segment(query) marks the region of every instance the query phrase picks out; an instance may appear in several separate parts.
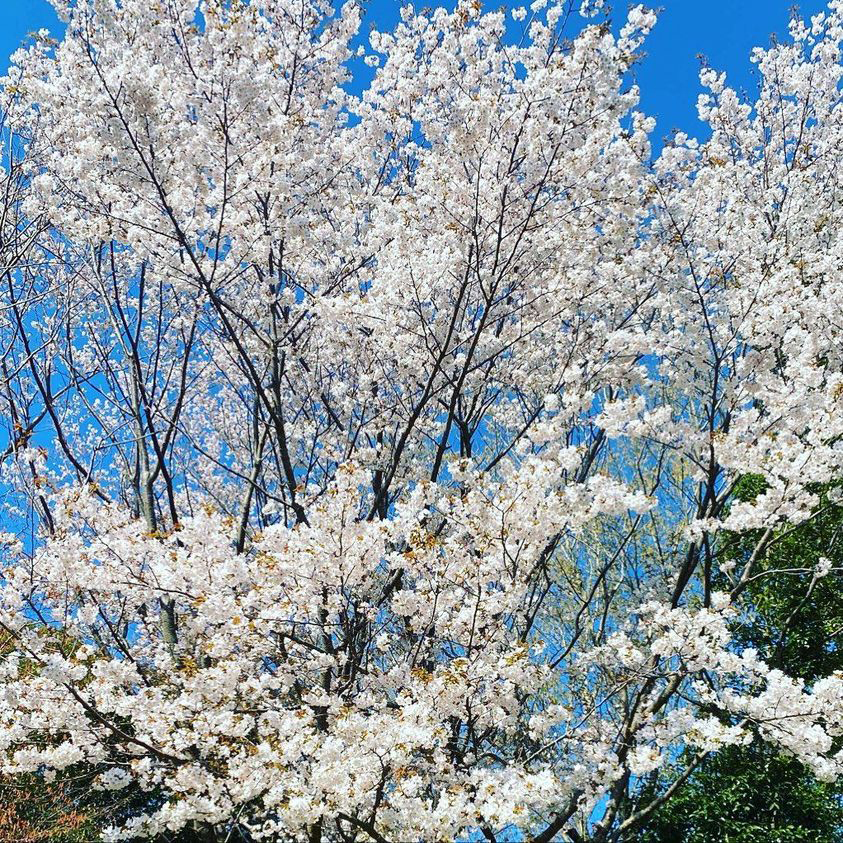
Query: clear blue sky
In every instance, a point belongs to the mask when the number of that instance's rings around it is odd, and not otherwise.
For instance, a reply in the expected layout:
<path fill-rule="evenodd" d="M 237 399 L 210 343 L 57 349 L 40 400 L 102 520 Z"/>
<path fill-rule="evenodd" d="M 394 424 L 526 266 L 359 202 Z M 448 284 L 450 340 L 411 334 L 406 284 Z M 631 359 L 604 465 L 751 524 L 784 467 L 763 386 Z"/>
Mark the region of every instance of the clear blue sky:
<path fill-rule="evenodd" d="M 698 55 L 705 55 L 712 67 L 726 71 L 731 82 L 741 87 L 752 88 L 753 82 L 748 56 L 752 46 L 768 44 L 771 33 L 785 34 L 792 0 L 649 0 L 648 5 L 662 8 L 659 22 L 646 44 L 647 58 L 638 70 L 637 76 L 642 89 L 642 109 L 657 118 L 657 136 L 662 136 L 675 127 L 699 137 L 704 129 L 696 119 L 695 103 L 699 90 L 697 75 L 699 66 Z M 5 68 L 9 54 L 26 38 L 28 32 L 44 27 L 59 35 L 59 24 L 47 0 L 0 0 L 0 63 Z M 396 0 L 368 0 L 368 19 L 384 29 L 395 21 L 399 4 Z M 805 0 L 800 5 L 803 16 L 811 16 L 825 7 L 823 0 Z M 612 6 L 625 10 L 627 0 L 615 0 Z M 418 0 L 418 5 L 436 5 L 435 0 Z M 491 8 L 498 6 L 497 0 L 487 0 L 486 5 Z"/>

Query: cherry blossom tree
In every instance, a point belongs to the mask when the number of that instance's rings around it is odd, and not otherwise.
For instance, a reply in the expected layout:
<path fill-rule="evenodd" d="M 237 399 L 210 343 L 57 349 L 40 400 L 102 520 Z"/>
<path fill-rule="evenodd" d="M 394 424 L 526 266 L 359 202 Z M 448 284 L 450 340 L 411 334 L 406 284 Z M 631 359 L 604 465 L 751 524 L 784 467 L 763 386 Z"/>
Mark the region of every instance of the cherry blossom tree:
<path fill-rule="evenodd" d="M 843 463 L 843 283 L 840 279 L 843 2 L 790 29 L 790 40 L 755 52 L 759 94 L 749 101 L 706 67 L 698 110 L 712 131 L 705 144 L 679 134 L 656 157 L 629 73 L 657 16 L 639 5 L 614 26 L 588 3 L 583 26 L 566 1 L 491 13 L 463 0 L 451 11 L 404 8 L 396 29 L 360 40 L 361 8 L 311 0 L 53 0 L 67 27 L 59 44 L 42 34 L 16 56 L 1 86 L 6 163 L 1 225 L 2 400 L 9 431 L 1 469 L 5 524 L 0 615 L 0 769 L 47 776 L 84 763 L 104 790 L 139 789 L 138 811 L 104 831 L 107 840 L 147 838 L 188 828 L 200 840 L 352 841 L 629 839 L 710 753 L 760 735 L 829 781 L 843 769 L 843 676 L 791 677 L 740 645 L 732 631 L 753 613 L 749 585 L 770 572 L 756 564 L 790 530 L 818 516 Z M 682 757 L 685 770 L 658 796 L 644 785 L 653 771 Z M 834 569 L 824 556 L 817 567 L 786 570 L 809 592 Z M 724 534 L 758 536 L 747 555 L 722 554 Z M 733 491 L 749 475 L 761 491 L 749 499 Z M 351 80 L 367 68 L 372 81 L 358 96 Z"/>

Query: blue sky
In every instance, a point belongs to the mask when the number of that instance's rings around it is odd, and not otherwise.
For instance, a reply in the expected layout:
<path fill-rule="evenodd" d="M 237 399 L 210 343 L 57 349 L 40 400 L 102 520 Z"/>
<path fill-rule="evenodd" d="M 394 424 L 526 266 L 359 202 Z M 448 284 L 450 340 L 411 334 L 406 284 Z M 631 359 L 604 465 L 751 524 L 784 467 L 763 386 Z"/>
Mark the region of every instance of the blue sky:
<path fill-rule="evenodd" d="M 662 8 L 659 24 L 646 43 L 647 57 L 638 70 L 637 77 L 642 90 L 642 110 L 658 118 L 656 136 L 661 137 L 675 127 L 695 136 L 703 135 L 703 128 L 696 118 L 695 103 L 699 90 L 697 75 L 699 67 L 698 55 L 705 55 L 712 67 L 726 71 L 732 84 L 752 89 L 753 83 L 748 55 L 752 46 L 768 44 L 771 33 L 785 34 L 792 0 L 649 0 L 648 4 Z M 0 61 L 5 69 L 9 55 L 26 37 L 28 32 L 44 27 L 58 35 L 62 30 L 47 0 L 0 0 Z M 398 0 L 368 0 L 368 18 L 384 29 L 397 19 Z M 824 0 L 805 0 L 800 5 L 803 16 L 810 16 L 824 8 Z M 626 0 L 617 0 L 612 4 L 619 9 L 626 8 Z M 419 5 L 434 5 L 434 0 L 419 0 Z M 491 8 L 498 6 L 497 2 L 487 0 L 486 5 Z"/>

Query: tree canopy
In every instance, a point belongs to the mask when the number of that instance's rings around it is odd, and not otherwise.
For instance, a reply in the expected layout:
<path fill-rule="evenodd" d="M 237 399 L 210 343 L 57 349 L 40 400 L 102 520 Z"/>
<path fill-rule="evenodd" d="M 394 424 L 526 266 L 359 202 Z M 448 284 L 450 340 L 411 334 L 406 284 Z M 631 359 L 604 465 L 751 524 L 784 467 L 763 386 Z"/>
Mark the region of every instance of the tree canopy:
<path fill-rule="evenodd" d="M 632 78 L 656 13 L 636 5 L 614 22 L 599 3 L 544 2 L 495 12 L 467 0 L 450 9 L 404 9 L 394 30 L 360 36 L 361 7 L 314 0 L 52 0 L 67 24 L 59 42 L 40 32 L 0 81 L 0 116 L 4 145 L 0 215 L 0 397 L 7 433 L 0 455 L 0 771 L 6 783 L 41 783 L 10 821 L 37 827 L 44 810 L 80 811 L 105 840 L 336 842 L 462 840 L 613 843 L 632 840 L 721 839 L 835 839 L 843 758 L 843 667 L 839 664 L 843 423 L 843 167 L 843 1 L 805 22 L 794 16 L 787 39 L 753 51 L 759 88 L 753 96 L 733 90 L 718 71 L 703 66 L 698 111 L 711 133 L 703 143 L 678 132 L 657 152 Z M 352 81 L 364 61 L 372 79 L 359 94 Z"/>

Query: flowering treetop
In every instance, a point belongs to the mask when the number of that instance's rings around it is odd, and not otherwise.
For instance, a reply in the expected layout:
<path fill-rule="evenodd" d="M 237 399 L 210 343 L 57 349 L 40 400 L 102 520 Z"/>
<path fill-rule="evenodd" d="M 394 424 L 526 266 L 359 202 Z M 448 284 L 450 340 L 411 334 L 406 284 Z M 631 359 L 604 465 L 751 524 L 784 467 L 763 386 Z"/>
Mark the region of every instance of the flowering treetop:
<path fill-rule="evenodd" d="M 8 525 L 0 602 L 0 760 L 8 773 L 96 766 L 101 787 L 146 792 L 145 807 L 107 832 L 115 840 L 190 827 L 214 841 L 236 832 L 259 840 L 450 840 L 473 835 L 548 843 L 560 833 L 604 843 L 630 835 L 666 797 L 638 799 L 648 774 L 686 750 L 686 777 L 707 754 L 760 733 L 830 781 L 842 773 L 843 678 L 828 675 L 808 685 L 732 642 L 765 548 L 817 512 L 820 490 L 840 478 L 843 380 L 839 157 L 843 140 L 840 94 L 843 3 L 790 28 L 790 40 L 756 52 L 758 99 L 746 100 L 706 67 L 698 112 L 712 129 L 705 144 L 679 134 L 655 157 L 628 73 L 656 16 L 638 5 L 615 27 L 593 18 L 573 36 L 570 4 L 538 2 L 505 15 L 462 0 L 452 11 L 403 9 L 398 26 L 355 48 L 361 9 L 307 0 L 55 0 L 67 33 L 18 52 L 1 88 L 7 159 L 0 224 L 2 397 L 10 431 L 0 474 Z M 754 551 L 739 561 L 720 552 L 727 532 L 751 535 Z M 349 69 L 360 56 L 374 69 L 369 87 L 353 95 Z M 833 571 L 830 562 L 792 572 L 809 588 Z M 733 491 L 750 474 L 764 491 L 738 502 Z"/>

